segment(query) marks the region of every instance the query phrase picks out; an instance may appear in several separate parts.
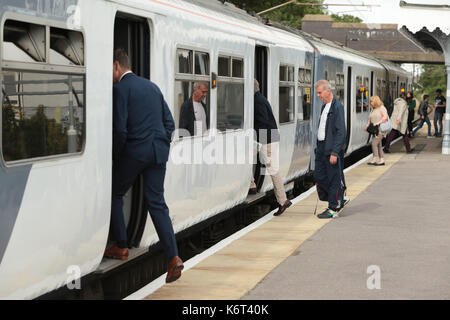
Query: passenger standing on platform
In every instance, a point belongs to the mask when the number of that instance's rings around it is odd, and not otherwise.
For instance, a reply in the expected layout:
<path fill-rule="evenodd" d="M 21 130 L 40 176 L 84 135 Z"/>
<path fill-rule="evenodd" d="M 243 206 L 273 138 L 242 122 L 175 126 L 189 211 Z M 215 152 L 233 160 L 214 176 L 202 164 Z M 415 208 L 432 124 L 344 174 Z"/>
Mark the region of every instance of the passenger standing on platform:
<path fill-rule="evenodd" d="M 261 148 L 259 152 L 268 173 L 270 174 L 274 188 L 276 198 L 279 205 L 279 210 L 273 215 L 277 216 L 281 215 L 292 203 L 287 198 L 283 183 L 279 173 L 279 145 L 280 137 L 275 119 L 273 115 L 271 106 L 265 97 L 261 94 L 258 81 L 255 78 L 254 83 L 254 128 L 256 132 L 258 142 L 261 143 Z M 249 194 L 255 194 L 257 191 L 254 179 L 252 174 L 249 192 Z"/>
<path fill-rule="evenodd" d="M 386 140 L 385 146 L 383 150 L 386 153 L 390 153 L 390 144 L 396 137 L 401 136 L 403 137 L 403 140 L 407 153 L 412 153 L 415 149 L 410 147 L 410 145 L 407 133 L 408 127 L 407 128 L 408 112 L 408 107 L 405 94 L 401 93 L 400 97 L 394 100 L 394 106 L 393 111 L 391 117 L 392 129 L 388 136 Z"/>
<path fill-rule="evenodd" d="M 365 128 L 366 131 L 371 122 L 375 126 L 379 126 L 383 122 L 388 121 L 388 114 L 387 110 L 378 96 L 371 96 L 370 101 L 371 111 L 367 125 Z M 382 148 L 382 139 L 387 135 L 380 130 L 379 130 L 378 134 L 372 138 L 372 148 L 373 156 L 372 161 L 367 164 L 372 165 L 380 166 L 385 165 L 384 154 Z"/>
<path fill-rule="evenodd" d="M 179 129 L 183 129 L 188 131 L 191 136 L 201 136 L 208 128 L 208 114 L 206 106 L 203 100 L 204 100 L 207 95 L 209 88 L 209 84 L 206 82 L 195 82 L 193 86 L 193 93 L 191 97 L 182 104 L 180 112 L 179 125 Z M 180 135 L 185 136 L 181 131 Z"/>
<path fill-rule="evenodd" d="M 331 218 L 337 216 L 338 212 L 344 205 L 344 190 L 345 186 L 343 170 L 343 154 L 345 150 L 346 136 L 344 109 L 341 103 L 333 95 L 329 82 L 325 80 L 319 80 L 315 85 L 317 96 L 324 102 L 321 111 L 317 136 L 317 147 L 315 153 L 315 166 L 314 177 L 319 189 L 325 190 L 328 195 L 328 207 L 325 211 L 318 215 L 319 218 Z"/>
<path fill-rule="evenodd" d="M 168 270 L 166 282 L 171 282 L 176 280 L 180 277 L 183 266 L 182 260 L 178 257 L 178 251 L 173 228 L 164 196 L 164 182 L 172 135 L 174 129 L 174 122 L 170 111 L 159 88 L 153 83 L 147 79 L 139 77 L 131 71 L 127 54 L 122 48 L 114 51 L 113 76 L 113 161 L 111 222 L 110 227 L 111 239 L 117 243 L 105 251 L 105 256 L 123 260 L 127 260 L 129 254 L 126 230 L 123 212 L 123 197 L 140 173 L 144 179 L 144 195 L 155 228 L 168 258 Z"/>
<path fill-rule="evenodd" d="M 443 115 L 445 114 L 446 104 L 446 99 L 442 94 L 442 90 L 437 88 L 436 93 L 435 103 L 434 108 L 435 106 L 434 123 L 435 135 L 436 137 L 440 137 L 442 136 L 443 126 Z M 437 125 L 439 122 L 439 131 Z"/>
<path fill-rule="evenodd" d="M 424 95 L 418 111 L 421 119 L 419 125 L 413 130 L 412 135 L 413 137 L 417 131 L 422 128 L 422 127 L 425 121 L 426 122 L 428 127 L 428 134 L 427 138 L 432 138 L 431 131 L 431 124 L 428 115 L 428 110 L 429 104 L 428 106 L 429 95 Z"/>
<path fill-rule="evenodd" d="M 413 123 L 415 110 L 416 104 L 416 99 L 414 99 L 414 97 L 413 92 L 409 91 L 411 92 L 407 92 L 406 99 L 408 106 L 408 134 L 411 139 L 412 136 L 411 134 L 413 130 Z"/>

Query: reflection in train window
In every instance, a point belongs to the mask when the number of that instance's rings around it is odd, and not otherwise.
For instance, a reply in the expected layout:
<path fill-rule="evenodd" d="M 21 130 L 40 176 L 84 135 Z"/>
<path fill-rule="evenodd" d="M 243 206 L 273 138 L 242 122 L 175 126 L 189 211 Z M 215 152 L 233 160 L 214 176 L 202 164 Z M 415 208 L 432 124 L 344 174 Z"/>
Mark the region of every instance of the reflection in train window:
<path fill-rule="evenodd" d="M 365 77 L 364 76 L 363 91 L 363 111 L 365 112 L 369 110 L 369 78 Z"/>
<path fill-rule="evenodd" d="M 281 65 L 280 68 L 279 96 L 279 124 L 290 122 L 294 120 L 295 89 L 294 74 L 294 66 L 289 66 Z"/>
<path fill-rule="evenodd" d="M 357 76 L 356 79 L 356 112 L 358 113 L 362 112 L 362 108 L 364 96 L 364 90 L 361 76 Z"/>
<path fill-rule="evenodd" d="M 54 74 L 39 72 L 25 72 L 12 70 L 3 72 L 4 78 L 2 85 L 3 98 L 2 115 L 2 143 L 3 157 L 6 162 L 64 154 L 82 152 L 85 133 L 84 118 L 84 75 Z"/>
<path fill-rule="evenodd" d="M 217 81 L 217 129 L 220 131 L 232 130 L 237 129 L 242 129 L 244 124 L 244 62 L 243 58 L 219 56 L 219 75 Z"/>
<path fill-rule="evenodd" d="M 180 48 L 176 50 L 177 65 L 177 72 L 175 76 L 175 85 L 174 89 L 175 93 L 175 103 L 176 105 L 174 109 L 173 116 L 176 128 L 178 128 L 181 107 L 184 102 L 191 98 L 193 91 L 194 82 L 206 82 L 208 89 L 210 85 L 210 59 L 208 53 L 189 49 Z M 210 106 L 209 91 L 203 102 L 206 106 L 207 124 L 209 128 L 210 121 L 208 115 L 210 115 Z"/>
<path fill-rule="evenodd" d="M 311 69 L 299 68 L 297 99 L 298 110 L 297 113 L 297 119 L 306 121 L 311 119 L 311 89 L 312 85 L 311 80 Z"/>

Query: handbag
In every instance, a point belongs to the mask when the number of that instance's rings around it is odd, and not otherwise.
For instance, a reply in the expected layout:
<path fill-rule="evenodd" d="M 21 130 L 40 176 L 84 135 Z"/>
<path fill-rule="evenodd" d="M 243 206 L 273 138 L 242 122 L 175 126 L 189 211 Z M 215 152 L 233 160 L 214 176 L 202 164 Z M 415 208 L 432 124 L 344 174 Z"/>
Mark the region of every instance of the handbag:
<path fill-rule="evenodd" d="M 387 120 L 388 121 L 380 123 L 380 128 L 381 132 L 385 133 L 389 131 L 391 131 L 392 127 L 391 121 L 388 115 Z"/>
<path fill-rule="evenodd" d="M 378 134 L 379 128 L 379 126 L 374 126 L 371 122 L 367 128 L 367 132 L 374 135 L 375 136 L 379 135 Z"/>

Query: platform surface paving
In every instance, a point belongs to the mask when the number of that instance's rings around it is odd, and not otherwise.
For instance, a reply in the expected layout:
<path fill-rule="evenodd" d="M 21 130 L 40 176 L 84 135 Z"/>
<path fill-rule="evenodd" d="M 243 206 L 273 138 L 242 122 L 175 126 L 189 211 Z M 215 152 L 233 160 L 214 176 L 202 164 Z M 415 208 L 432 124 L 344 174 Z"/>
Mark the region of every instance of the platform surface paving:
<path fill-rule="evenodd" d="M 393 153 L 386 155 L 386 165 L 377 167 L 369 166 L 364 163 L 346 173 L 347 193 L 351 200 L 338 219 L 319 219 L 313 215 L 317 200 L 316 192 L 290 208 L 281 216 L 273 218 L 183 273 L 181 278 L 173 283 L 165 285 L 144 299 L 184 300 L 299 299 L 450 299 L 450 212 L 447 208 L 447 201 L 450 188 L 450 156 L 440 155 L 442 139 L 429 139 L 419 136 L 411 141 L 412 146 L 417 146 L 420 152 L 406 155 L 402 141 L 397 142 L 391 149 Z M 319 201 L 317 213 L 323 212 L 327 204 Z M 380 289 L 368 289 L 368 280 L 371 287 L 380 287 Z"/>

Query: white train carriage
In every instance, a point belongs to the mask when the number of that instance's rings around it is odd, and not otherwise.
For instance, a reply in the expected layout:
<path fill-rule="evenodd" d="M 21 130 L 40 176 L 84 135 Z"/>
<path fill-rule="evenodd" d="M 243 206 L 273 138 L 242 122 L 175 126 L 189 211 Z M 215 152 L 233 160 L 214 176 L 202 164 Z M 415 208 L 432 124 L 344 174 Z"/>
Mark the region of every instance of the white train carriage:
<path fill-rule="evenodd" d="M 367 135 L 361 132 L 369 111 L 364 99 L 380 88 L 372 88 L 380 80 L 393 81 L 391 89 L 408 82 L 402 70 L 387 62 L 390 78 L 383 78 L 384 69 L 378 62 L 294 33 L 268 26 L 230 5 L 214 1 L 192 0 L 71 0 L 24 1 L 0 0 L 0 72 L 2 108 L 0 183 L 0 298 L 35 298 L 63 286 L 72 280 L 74 269 L 80 277 L 93 273 L 100 265 L 108 240 L 111 200 L 112 140 L 112 56 L 115 47 L 122 47 L 128 51 L 134 72 L 155 82 L 161 89 L 178 125 L 180 106 L 191 94 L 194 81 L 211 82 L 211 90 L 206 100 L 209 117 L 209 130 L 204 136 L 173 138 L 165 183 L 165 194 L 176 234 L 246 201 L 251 176 L 254 172 L 255 146 L 253 139 L 253 78 L 259 79 L 262 92 L 270 101 L 280 129 L 280 172 L 285 184 L 309 173 L 316 126 L 321 104 L 314 95 L 313 83 L 323 76 L 335 84 L 340 99 L 344 89 L 349 139 L 348 153 L 367 144 Z M 125 206 L 130 244 L 143 249 L 159 240 L 143 203 L 142 183 L 139 178 L 128 194 Z M 257 176 L 260 192 L 270 191 L 273 187 L 270 179 Z"/>

